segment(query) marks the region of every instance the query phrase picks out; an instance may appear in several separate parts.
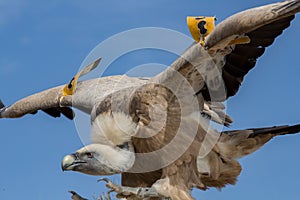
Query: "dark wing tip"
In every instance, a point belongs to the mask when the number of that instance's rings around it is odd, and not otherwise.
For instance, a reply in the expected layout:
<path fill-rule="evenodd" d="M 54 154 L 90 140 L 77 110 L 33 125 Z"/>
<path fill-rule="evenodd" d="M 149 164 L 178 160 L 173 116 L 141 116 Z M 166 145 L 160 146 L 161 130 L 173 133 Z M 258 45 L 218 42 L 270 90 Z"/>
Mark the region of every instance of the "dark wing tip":
<path fill-rule="evenodd" d="M 66 117 L 71 120 L 73 120 L 75 116 L 75 114 L 71 108 L 69 107 L 57 107 L 53 108 L 50 108 L 41 110 L 43 111 L 49 115 L 55 118 L 60 117 L 61 117 L 61 113 L 62 114 Z"/>
<path fill-rule="evenodd" d="M 56 108 L 46 108 L 48 109 L 43 109 L 42 111 L 55 118 L 60 117 L 61 116 L 61 112 Z"/>
<path fill-rule="evenodd" d="M 232 52 L 226 56 L 226 62 L 222 70 L 224 82 L 226 86 L 227 98 L 235 95 L 239 89 L 241 82 L 246 74 L 253 68 L 256 64 L 257 59 L 265 53 L 265 48 L 271 45 L 275 40 L 278 36 L 282 34 L 284 30 L 290 26 L 291 22 L 295 17 L 294 14 L 275 21 L 265 25 L 259 28 L 245 34 L 252 40 L 249 44 L 237 44 Z"/>
<path fill-rule="evenodd" d="M 291 134 L 295 134 L 300 132 L 300 124 L 298 124 L 296 125 L 289 126 L 289 125 L 280 126 L 276 126 L 264 128 L 251 129 L 254 131 L 249 137 L 254 137 L 258 135 L 263 134 L 270 133 L 274 135 L 282 135 Z"/>
<path fill-rule="evenodd" d="M 68 107 L 61 107 L 60 110 L 62 114 L 66 117 L 71 120 L 73 120 L 75 116 L 75 114 L 72 108 Z"/>

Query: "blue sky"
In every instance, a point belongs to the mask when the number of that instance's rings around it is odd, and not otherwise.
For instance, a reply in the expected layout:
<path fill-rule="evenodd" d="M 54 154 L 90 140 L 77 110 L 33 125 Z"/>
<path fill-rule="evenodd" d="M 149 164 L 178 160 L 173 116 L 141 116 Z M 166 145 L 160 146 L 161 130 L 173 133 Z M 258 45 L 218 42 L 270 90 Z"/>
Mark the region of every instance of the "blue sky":
<path fill-rule="evenodd" d="M 270 0 L 247 0 L 243 1 L 227 0 L 226 4 L 221 0 L 202 1 L 192 0 L 181 0 L 177 1 L 159 0 L 146 1 L 130 0 L 126 1 L 106 0 L 99 1 L 93 0 L 86 1 L 72 0 L 59 1 L 15 0 L 0 0 L 0 97 L 6 104 L 10 104 L 21 98 L 42 90 L 67 82 L 77 71 L 82 62 L 94 47 L 113 35 L 130 29 L 142 27 L 162 27 L 178 31 L 189 36 L 189 32 L 185 22 L 186 15 L 215 15 L 219 22 L 237 12 L 251 7 L 274 2 Z M 0 199 L 70 199 L 70 195 L 66 191 L 72 189 L 89 198 L 106 190 L 103 184 L 95 182 L 100 178 L 71 172 L 61 172 L 60 165 L 63 156 L 74 151 L 83 145 L 77 133 L 75 124 L 65 118 L 53 119 L 42 113 L 33 116 L 29 116 L 19 119 L 0 119 L 1 134 L 0 145 L 1 158 L 0 183 Z M 231 129 L 239 129 L 287 124 L 295 124 L 300 122 L 299 112 L 300 108 L 299 103 L 299 47 L 300 23 L 299 16 L 293 22 L 291 27 L 283 33 L 258 61 L 256 68 L 249 73 L 237 95 L 228 101 L 227 110 L 234 120 Z M 198 191 L 193 193 L 196 198 L 205 200 L 228 199 L 251 199 L 278 200 L 282 199 L 297 200 L 300 195 L 298 187 L 300 158 L 298 154 L 300 150 L 300 135 L 277 137 L 256 153 L 240 160 L 243 166 L 243 170 L 236 185 L 224 188 L 221 192 L 215 189 L 204 192 Z M 132 66 L 153 62 L 161 63 L 165 65 L 169 64 L 177 57 L 158 51 L 143 51 L 132 55 L 124 56 L 114 62 L 110 74 L 121 74 Z M 119 178 L 116 176 L 111 179 L 117 182 Z"/>

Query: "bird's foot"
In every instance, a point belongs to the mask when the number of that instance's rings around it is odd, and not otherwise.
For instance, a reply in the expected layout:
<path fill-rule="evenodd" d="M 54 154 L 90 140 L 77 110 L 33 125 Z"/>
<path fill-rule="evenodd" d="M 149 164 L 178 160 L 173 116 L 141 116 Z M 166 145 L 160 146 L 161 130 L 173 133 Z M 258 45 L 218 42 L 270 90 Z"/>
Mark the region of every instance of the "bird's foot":
<path fill-rule="evenodd" d="M 106 187 L 111 189 L 108 193 L 109 195 L 112 191 L 113 192 L 117 193 L 117 197 L 119 198 L 134 199 L 134 200 L 141 199 L 146 199 L 152 197 L 161 197 L 161 195 L 159 195 L 155 188 L 151 187 L 152 188 L 146 187 L 132 187 L 120 186 L 116 184 L 113 183 L 113 182 L 106 178 L 103 178 L 98 180 L 99 181 L 105 181 L 106 183 Z"/>

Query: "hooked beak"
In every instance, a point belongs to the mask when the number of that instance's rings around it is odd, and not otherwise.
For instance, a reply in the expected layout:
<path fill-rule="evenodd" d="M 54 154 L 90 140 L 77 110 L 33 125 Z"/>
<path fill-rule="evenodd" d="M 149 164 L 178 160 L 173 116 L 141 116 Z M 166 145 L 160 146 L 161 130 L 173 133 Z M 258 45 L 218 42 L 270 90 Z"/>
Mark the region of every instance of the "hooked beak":
<path fill-rule="evenodd" d="M 69 171 L 74 169 L 74 168 L 82 163 L 86 163 L 86 162 L 79 159 L 77 154 L 70 154 L 68 155 L 67 155 L 63 158 L 61 166 L 63 171 Z"/>

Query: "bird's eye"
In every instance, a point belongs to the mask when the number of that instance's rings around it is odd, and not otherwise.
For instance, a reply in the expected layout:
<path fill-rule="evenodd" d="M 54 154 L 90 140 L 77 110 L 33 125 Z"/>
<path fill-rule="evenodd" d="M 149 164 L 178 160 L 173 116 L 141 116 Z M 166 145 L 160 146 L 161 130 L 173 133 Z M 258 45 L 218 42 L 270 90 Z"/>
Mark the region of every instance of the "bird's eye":
<path fill-rule="evenodd" d="M 91 152 L 87 152 L 86 155 L 88 158 L 93 158 L 93 154 Z"/>

